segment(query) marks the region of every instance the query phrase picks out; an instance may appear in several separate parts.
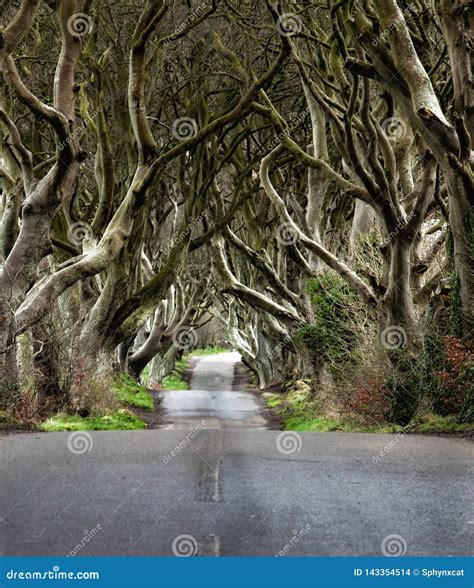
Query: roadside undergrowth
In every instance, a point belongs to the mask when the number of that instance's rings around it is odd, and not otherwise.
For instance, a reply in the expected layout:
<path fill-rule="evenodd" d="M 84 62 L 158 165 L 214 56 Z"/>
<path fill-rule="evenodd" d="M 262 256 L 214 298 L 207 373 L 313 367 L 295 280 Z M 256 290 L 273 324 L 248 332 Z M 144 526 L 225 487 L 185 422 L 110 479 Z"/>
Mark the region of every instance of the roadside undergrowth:
<path fill-rule="evenodd" d="M 272 409 L 276 417 L 282 421 L 284 429 L 305 432 L 354 432 L 377 433 L 397 433 L 409 430 L 410 433 L 440 434 L 468 434 L 474 432 L 472 423 L 461 422 L 454 416 L 443 416 L 429 412 L 415 416 L 409 424 L 404 426 L 387 422 L 374 422 L 370 419 L 366 422 L 362 422 L 349 413 L 341 415 L 326 409 L 314 398 L 309 381 L 299 380 L 295 382 L 287 382 L 283 393 L 274 393 L 264 392 L 263 396 L 268 407 Z"/>
<path fill-rule="evenodd" d="M 18 407 L 17 414 L 11 414 L 4 411 L 0 415 L 0 430 L 39 430 L 51 432 L 87 430 L 110 430 L 145 429 L 156 408 L 156 393 L 136 381 L 126 373 L 115 374 L 109 369 L 102 377 L 92 381 L 89 386 L 85 386 L 86 378 L 81 379 L 81 391 L 54 414 L 50 414 L 42 419 L 31 416 L 36 414 L 34 392 L 23 395 L 22 407 Z M 188 390 L 193 356 L 197 357 L 221 353 L 227 351 L 223 347 L 214 346 L 195 350 L 176 361 L 173 372 L 164 378 L 160 390 Z M 143 374 L 145 384 L 148 379 L 148 369 Z"/>
<path fill-rule="evenodd" d="M 162 389 L 167 390 L 189 390 L 190 376 L 193 361 L 192 357 L 200 357 L 218 354 L 225 352 L 229 350 L 217 345 L 193 350 L 191 352 L 187 353 L 180 359 L 176 361 L 172 373 L 164 378 L 162 384 Z"/>
<path fill-rule="evenodd" d="M 95 416 L 83 417 L 76 415 L 59 414 L 49 418 L 39 426 L 41 430 L 49 432 L 92 430 L 130 430 L 143 429 L 146 427 L 145 423 L 129 410 L 123 408 L 115 410 L 108 414 L 100 416 Z"/>
<path fill-rule="evenodd" d="M 167 376 L 163 379 L 162 385 L 164 390 L 189 390 L 189 385 L 186 374 L 190 367 L 189 357 L 184 357 L 176 362 L 172 373 Z"/>
<path fill-rule="evenodd" d="M 112 379 L 107 386 L 109 392 L 106 404 L 98 405 L 94 411 L 94 407 L 89 411 L 76 414 L 68 414 L 64 412 L 51 416 L 39 425 L 40 430 L 51 432 L 56 431 L 99 430 L 133 430 L 146 428 L 146 423 L 136 414 L 134 409 L 153 412 L 154 406 L 154 401 L 147 388 L 139 384 L 127 374 L 121 373 Z"/>
<path fill-rule="evenodd" d="M 193 350 L 192 352 L 187 355 L 189 356 L 204 356 L 218 354 L 225 352 L 229 350 L 217 345 L 215 346 L 209 346 L 205 348 L 197 349 Z"/>

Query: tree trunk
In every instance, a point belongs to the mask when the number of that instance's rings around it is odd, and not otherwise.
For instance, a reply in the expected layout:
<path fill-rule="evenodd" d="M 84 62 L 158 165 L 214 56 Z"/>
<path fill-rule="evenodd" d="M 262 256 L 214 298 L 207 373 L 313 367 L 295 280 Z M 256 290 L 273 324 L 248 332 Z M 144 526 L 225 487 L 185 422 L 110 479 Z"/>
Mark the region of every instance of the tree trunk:
<path fill-rule="evenodd" d="M 454 248 L 454 263 L 457 277 L 456 281 L 459 285 L 459 296 L 461 303 L 461 314 L 462 336 L 468 340 L 474 339 L 474 207 L 468 201 L 460 178 L 453 173 L 448 179 L 449 201 L 449 216 Z"/>
<path fill-rule="evenodd" d="M 35 402 L 39 414 L 48 414 L 59 411 L 66 402 L 67 398 L 60 388 L 59 376 L 58 372 L 59 366 L 60 351 L 54 328 L 48 328 L 52 326 L 52 317 L 50 316 L 38 323 L 32 328 L 33 346 L 33 364 L 36 394 Z"/>
<path fill-rule="evenodd" d="M 408 344 L 413 345 L 417 337 L 415 327 L 416 321 L 410 283 L 411 267 L 411 246 L 406 244 L 402 238 L 397 238 L 391 243 L 390 250 L 391 255 L 389 279 L 387 291 L 384 298 L 384 304 L 387 311 L 386 323 L 387 327 L 396 326 L 403 328 L 409 338 Z"/>
<path fill-rule="evenodd" d="M 15 319 L 13 310 L 5 293 L 0 289 L 0 407 L 4 409 L 13 405 L 18 397 L 19 392 L 18 371 L 16 352 L 15 323 Z"/>

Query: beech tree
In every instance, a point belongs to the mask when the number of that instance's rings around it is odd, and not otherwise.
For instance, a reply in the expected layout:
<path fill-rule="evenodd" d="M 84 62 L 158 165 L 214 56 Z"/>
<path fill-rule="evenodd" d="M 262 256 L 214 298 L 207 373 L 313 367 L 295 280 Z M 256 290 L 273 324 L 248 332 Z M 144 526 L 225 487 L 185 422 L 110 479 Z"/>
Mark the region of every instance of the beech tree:
<path fill-rule="evenodd" d="M 89 386 L 104 365 L 140 380 L 148 365 L 151 383 L 158 385 L 186 348 L 197 344 L 195 330 L 209 321 L 217 321 L 262 388 L 288 377 L 310 379 L 316 396 L 331 363 L 319 346 L 318 314 L 324 305 L 314 300 L 314 289 L 333 279 L 356 307 L 369 345 L 381 350 L 383 362 L 403 379 L 395 399 L 416 409 L 407 387 L 412 367 L 426 351 L 427 322 L 470 346 L 473 332 L 473 157 L 472 6 L 468 0 L 374 0 L 237 2 L 145 0 L 116 3 L 111 0 L 24 0 L 2 7 L 0 30 L 1 225 L 0 312 L 0 382 L 3 406 L 14 406 L 27 388 L 34 391 L 39 411 L 78 410 Z"/>

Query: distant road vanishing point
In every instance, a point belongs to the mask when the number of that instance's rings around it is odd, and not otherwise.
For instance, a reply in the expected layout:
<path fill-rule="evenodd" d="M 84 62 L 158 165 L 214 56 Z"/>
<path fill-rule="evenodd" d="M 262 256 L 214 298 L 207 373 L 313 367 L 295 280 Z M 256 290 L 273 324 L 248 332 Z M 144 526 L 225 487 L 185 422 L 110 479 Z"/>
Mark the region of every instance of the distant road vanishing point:
<path fill-rule="evenodd" d="M 161 429 L 138 431 L 14 434 L 1 438 L 2 493 L 0 546 L 4 555 L 186 555 L 209 556 L 246 555 L 462 555 L 471 553 L 473 524 L 470 503 L 472 445 L 463 440 L 427 436 L 330 433 L 301 433 L 266 430 L 258 398 L 250 393 L 231 389 L 237 353 L 202 358 L 196 366 L 191 391 L 172 391 L 162 394 L 167 424 Z"/>

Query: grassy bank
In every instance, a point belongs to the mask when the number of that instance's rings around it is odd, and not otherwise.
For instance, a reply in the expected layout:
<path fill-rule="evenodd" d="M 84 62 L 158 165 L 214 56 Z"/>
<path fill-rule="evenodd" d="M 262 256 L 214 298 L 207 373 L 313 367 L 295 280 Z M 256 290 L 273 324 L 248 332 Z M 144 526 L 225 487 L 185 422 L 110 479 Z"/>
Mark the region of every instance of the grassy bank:
<path fill-rule="evenodd" d="M 163 379 L 163 390 L 188 390 L 189 386 L 188 382 L 186 378 L 186 371 L 190 369 L 190 365 L 188 357 L 184 357 L 176 362 L 172 373 L 167 376 Z"/>
<path fill-rule="evenodd" d="M 189 372 L 191 365 L 192 357 L 200 357 L 218 354 L 228 351 L 224 348 L 219 346 L 210 346 L 208 347 L 194 350 L 184 355 L 182 359 L 178 360 L 175 365 L 172 373 L 164 378 L 163 383 L 163 390 L 185 390 L 189 389 Z"/>
<path fill-rule="evenodd" d="M 109 386 L 105 386 L 107 393 L 100 403 L 93 404 L 84 417 L 77 414 L 69 414 L 65 411 L 56 414 L 41 422 L 37 419 L 18 419 L 5 412 L 0 414 L 0 430 L 40 430 L 50 432 L 87 430 L 112 430 L 143 429 L 147 426 L 143 419 L 143 411 L 152 412 L 155 408 L 154 400 L 147 387 L 139 384 L 126 373 L 121 373 L 112 379 Z M 201 357 L 226 352 L 224 348 L 217 346 L 213 346 L 202 349 L 196 349 L 176 362 L 173 372 L 163 380 L 162 386 L 163 390 L 189 390 L 189 373 L 193 356 Z M 144 373 L 145 383 L 147 380 L 147 369 Z M 35 402 L 32 395 L 31 403 Z"/>
<path fill-rule="evenodd" d="M 153 411 L 154 407 L 154 401 L 147 388 L 139 384 L 127 374 L 121 372 L 111 384 L 111 398 L 107 407 L 99 414 L 92 414 L 87 416 L 73 415 L 62 413 L 52 416 L 38 426 L 41 430 L 49 432 L 89 430 L 129 430 L 144 429 L 147 425 L 135 414 L 134 409 Z"/>
<path fill-rule="evenodd" d="M 128 375 L 122 372 L 119 376 L 114 386 L 118 399 L 122 404 L 137 408 L 140 408 L 152 411 L 154 407 L 154 401 L 147 388 L 140 385 Z"/>
<path fill-rule="evenodd" d="M 219 346 L 210 346 L 208 347 L 194 350 L 187 355 L 188 357 L 193 356 L 205 356 L 223 353 L 228 351 L 229 350 Z"/>
<path fill-rule="evenodd" d="M 97 416 L 83 417 L 76 415 L 59 414 L 46 420 L 40 427 L 41 430 L 49 432 L 70 431 L 95 430 L 133 430 L 145 428 L 145 423 L 129 410 L 125 409 L 119 409 L 102 416 Z"/>
<path fill-rule="evenodd" d="M 388 423 L 363 423 L 350 416 L 338 416 L 319 414 L 317 403 L 311 399 L 311 392 L 309 387 L 305 382 L 299 381 L 288 388 L 287 392 L 279 393 L 263 393 L 267 405 L 273 410 L 277 418 L 281 420 L 284 429 L 305 432 L 354 432 L 377 433 L 397 433 L 402 432 L 432 434 L 466 433 L 474 430 L 473 423 L 459 423 L 454 416 L 442 416 L 430 413 L 418 415 L 406 426 Z"/>

